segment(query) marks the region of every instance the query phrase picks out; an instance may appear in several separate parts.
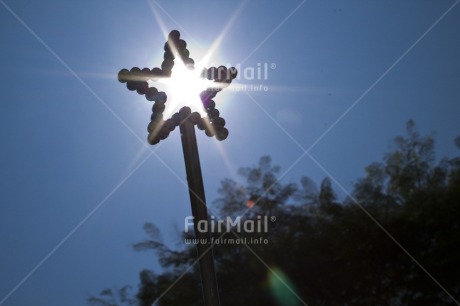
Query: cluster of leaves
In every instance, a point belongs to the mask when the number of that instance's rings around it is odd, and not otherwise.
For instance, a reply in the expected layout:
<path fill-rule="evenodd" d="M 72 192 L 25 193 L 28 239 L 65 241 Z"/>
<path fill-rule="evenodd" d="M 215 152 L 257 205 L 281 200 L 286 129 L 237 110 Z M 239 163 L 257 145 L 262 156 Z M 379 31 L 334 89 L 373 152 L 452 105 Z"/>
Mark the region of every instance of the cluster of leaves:
<path fill-rule="evenodd" d="M 276 216 L 277 220 L 263 236 L 270 243 L 254 245 L 215 245 L 214 252 L 222 305 L 301 305 L 300 299 L 311 305 L 453 305 L 460 297 L 460 248 L 460 157 L 435 161 L 433 136 L 419 136 L 413 121 L 407 122 L 407 136 L 395 137 L 395 146 L 381 161 L 367 166 L 365 177 L 357 181 L 353 191 L 344 201 L 338 201 L 329 178 L 324 179 L 318 188 L 312 180 L 306 177 L 301 178 L 300 184 L 283 184 L 277 180 L 280 168 L 272 165 L 269 157 L 262 157 L 258 166 L 239 170 L 246 179 L 247 183 L 244 187 L 231 180 L 224 180 L 219 191 L 221 196 L 214 205 L 221 215 L 234 217 L 245 213 L 248 203 L 255 205 L 245 214 L 245 218 L 256 220 L 261 215 Z M 192 264 L 197 257 L 193 246 L 174 251 L 162 243 L 160 232 L 155 225 L 148 223 L 143 227 L 150 238 L 133 246 L 137 250 L 154 250 L 164 270 L 160 275 L 146 269 L 140 273 L 140 284 L 136 296 L 131 299 L 124 297 L 127 305 L 135 300 L 137 305 L 203 305 L 198 266 Z M 255 238 L 262 234 L 228 233 L 221 238 Z M 102 300 L 88 300 L 95 305 Z M 455 141 L 460 149 L 460 137 Z"/>

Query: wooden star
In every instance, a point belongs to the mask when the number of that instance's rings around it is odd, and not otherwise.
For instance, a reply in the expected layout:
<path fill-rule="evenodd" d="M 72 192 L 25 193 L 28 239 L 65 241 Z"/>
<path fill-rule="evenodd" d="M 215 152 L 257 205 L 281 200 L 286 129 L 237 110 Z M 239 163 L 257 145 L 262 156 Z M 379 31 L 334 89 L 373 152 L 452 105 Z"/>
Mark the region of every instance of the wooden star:
<path fill-rule="evenodd" d="M 226 139 L 228 135 L 228 131 L 225 127 L 225 120 L 221 117 L 214 101 L 215 96 L 224 88 L 230 85 L 232 81 L 237 75 L 237 69 L 233 67 L 228 69 L 224 66 L 207 68 L 204 68 L 199 77 L 212 81 L 215 86 L 209 87 L 200 93 L 200 98 L 204 108 L 207 112 L 207 116 L 203 117 L 197 112 L 192 113 L 190 108 L 186 106 L 180 109 L 180 111 L 175 113 L 169 118 L 165 120 L 163 114 L 167 100 L 166 92 L 160 91 L 155 87 L 149 87 L 148 81 L 157 81 L 162 78 L 170 78 L 173 72 L 174 60 L 179 56 L 186 67 L 191 70 L 195 69 L 193 59 L 189 57 L 189 53 L 185 40 L 180 39 L 180 34 L 178 30 L 174 30 L 169 33 L 168 40 L 164 46 L 164 59 L 160 68 L 156 67 L 152 69 L 135 67 L 130 70 L 125 69 L 119 70 L 118 79 L 121 83 L 126 83 L 129 90 L 145 96 L 148 101 L 153 101 L 151 120 L 148 126 L 148 142 L 153 145 L 168 137 L 170 132 L 187 120 L 197 126 L 199 130 L 204 130 L 207 136 L 211 137 L 215 135 L 218 140 L 222 140 Z"/>

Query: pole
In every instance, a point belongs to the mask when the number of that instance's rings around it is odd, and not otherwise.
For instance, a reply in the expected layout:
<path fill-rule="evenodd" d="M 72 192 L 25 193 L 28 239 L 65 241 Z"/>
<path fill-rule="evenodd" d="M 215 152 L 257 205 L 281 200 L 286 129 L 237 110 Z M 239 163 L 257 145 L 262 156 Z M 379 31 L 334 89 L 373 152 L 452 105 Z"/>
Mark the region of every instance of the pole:
<path fill-rule="evenodd" d="M 193 123 L 188 120 L 183 120 L 180 126 L 180 130 L 183 150 L 192 211 L 194 219 L 194 228 L 196 237 L 198 240 L 197 247 L 197 251 L 199 259 L 199 264 L 202 283 L 205 306 L 220 306 L 217 282 L 215 272 L 212 248 L 207 250 L 211 245 L 211 237 L 209 231 L 201 232 L 198 229 L 198 222 L 202 220 L 208 220 L 204 189 L 195 131 Z M 202 239 L 209 244 L 201 243 Z"/>

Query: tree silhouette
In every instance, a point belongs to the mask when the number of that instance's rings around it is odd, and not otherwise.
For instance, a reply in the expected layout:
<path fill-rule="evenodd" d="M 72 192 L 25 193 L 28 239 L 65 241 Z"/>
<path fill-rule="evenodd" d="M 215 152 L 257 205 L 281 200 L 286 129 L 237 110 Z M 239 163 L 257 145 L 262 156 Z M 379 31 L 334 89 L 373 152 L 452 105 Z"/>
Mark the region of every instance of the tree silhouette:
<path fill-rule="evenodd" d="M 237 244 L 215 244 L 214 252 L 222 305 L 302 305 L 302 301 L 312 305 L 453 305 L 460 295 L 460 247 L 460 157 L 439 159 L 436 163 L 433 135 L 421 136 L 411 120 L 406 125 L 406 135 L 396 137 L 391 151 L 384 155 L 382 161 L 373 163 L 366 167 L 366 175 L 357 181 L 350 196 L 339 202 L 329 178 L 322 180 L 319 189 L 311 179 L 303 176 L 298 184 L 284 184 L 278 181 L 279 167 L 273 166 L 269 157 L 262 157 L 257 166 L 242 168 L 238 173 L 247 181 L 243 186 L 230 179 L 223 180 L 218 191 L 220 195 L 212 207 L 222 216 L 238 216 L 250 210 L 242 217 L 246 220 L 256 220 L 262 216 L 276 217 L 276 221 L 271 222 L 268 233 L 213 233 L 214 239 L 266 239 L 269 243 L 247 245 Z M 159 229 L 153 224 L 147 223 L 143 226 L 148 238 L 132 246 L 138 251 L 154 251 L 163 269 L 159 275 L 147 269 L 140 272 L 140 285 L 134 300 L 140 305 L 186 305 L 202 305 L 199 271 L 197 265 L 193 265 L 197 255 L 192 244 L 172 250 L 163 243 Z M 183 233 L 183 239 L 193 238 L 193 235 Z M 460 136 L 455 140 L 460 149 Z"/>
<path fill-rule="evenodd" d="M 135 305 L 139 302 L 134 298 L 132 297 L 131 288 L 130 286 L 125 286 L 121 288 L 105 289 L 99 293 L 99 297 L 95 297 L 93 296 L 88 299 L 88 304 L 95 306 L 106 306 L 129 305 Z"/>

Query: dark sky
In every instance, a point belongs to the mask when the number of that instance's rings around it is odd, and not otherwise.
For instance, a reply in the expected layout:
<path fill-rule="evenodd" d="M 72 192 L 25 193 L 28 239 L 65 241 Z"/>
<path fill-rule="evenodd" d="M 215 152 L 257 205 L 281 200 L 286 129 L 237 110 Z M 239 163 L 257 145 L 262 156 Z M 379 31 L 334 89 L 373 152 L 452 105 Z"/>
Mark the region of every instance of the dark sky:
<path fill-rule="evenodd" d="M 177 129 L 160 145 L 149 147 L 146 140 L 152 104 L 116 80 L 120 68 L 160 66 L 166 33 L 174 29 L 180 30 L 196 63 L 215 46 L 206 65 L 238 66 L 241 76 L 229 88 L 218 94 L 216 102 L 230 132 L 229 138 L 221 143 L 198 132 L 200 155 L 208 202 L 212 204 L 221 180 L 228 177 L 242 182 L 236 171 L 239 167 L 256 165 L 260 156 L 269 155 L 282 167 L 282 182 L 295 182 L 304 175 L 318 182 L 329 174 L 340 186 L 333 184 L 342 197 L 348 193 L 366 165 L 381 158 L 394 136 L 403 134 L 406 121 L 413 118 L 422 133 L 436 132 L 438 157 L 458 155 L 452 140 L 460 133 L 459 115 L 460 111 L 460 7 L 457 1 L 197 1 L 38 1 L 0 1 L 0 65 L 1 69 L 0 156 L 0 305 L 84 305 L 87 297 L 107 287 L 136 286 L 140 269 L 159 267 L 152 253 L 135 253 L 130 246 L 144 238 L 142 223 L 151 221 L 160 227 L 169 246 L 181 245 L 179 235 L 190 210 L 180 138 Z"/>

